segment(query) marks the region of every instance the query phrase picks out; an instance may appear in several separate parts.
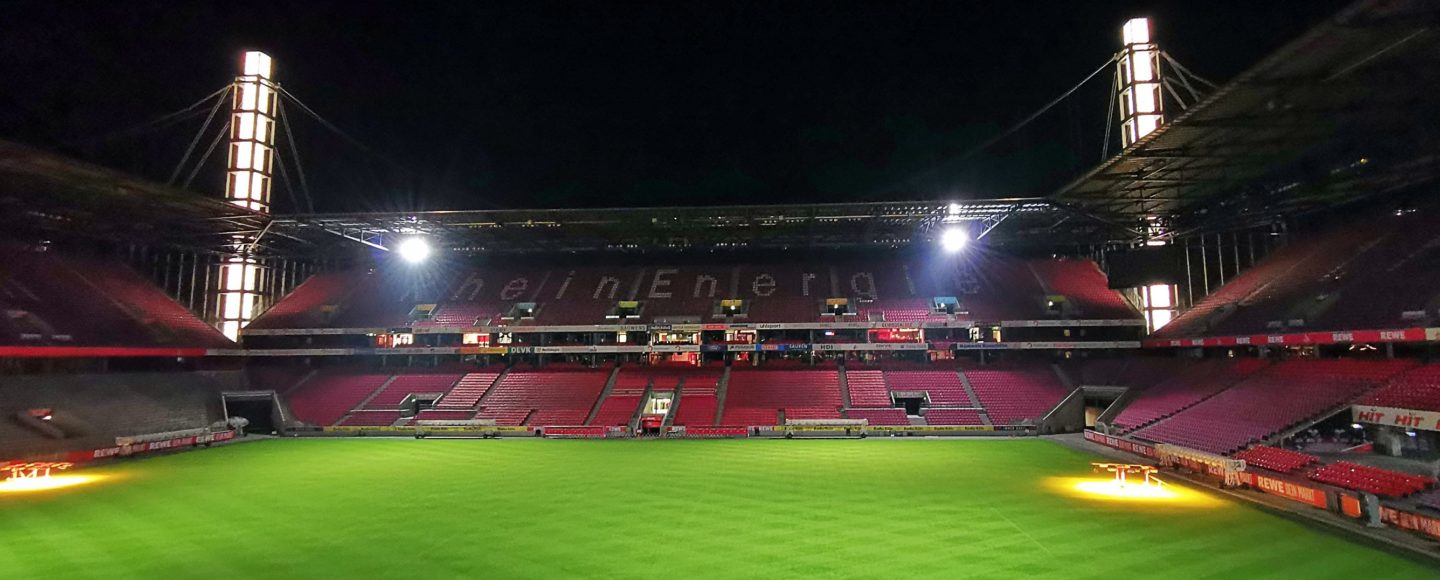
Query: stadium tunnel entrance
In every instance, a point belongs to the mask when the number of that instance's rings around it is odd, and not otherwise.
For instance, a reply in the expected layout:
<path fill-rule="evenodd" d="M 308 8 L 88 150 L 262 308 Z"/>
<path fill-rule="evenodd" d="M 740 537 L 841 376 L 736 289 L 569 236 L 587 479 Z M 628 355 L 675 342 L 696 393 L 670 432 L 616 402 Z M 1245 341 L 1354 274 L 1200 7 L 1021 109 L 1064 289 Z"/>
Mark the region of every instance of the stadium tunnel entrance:
<path fill-rule="evenodd" d="M 280 420 L 278 407 L 273 391 L 262 393 L 226 393 L 222 394 L 227 423 L 231 418 L 243 418 L 248 422 L 243 429 L 244 433 L 272 434 L 277 431 L 276 427 Z"/>

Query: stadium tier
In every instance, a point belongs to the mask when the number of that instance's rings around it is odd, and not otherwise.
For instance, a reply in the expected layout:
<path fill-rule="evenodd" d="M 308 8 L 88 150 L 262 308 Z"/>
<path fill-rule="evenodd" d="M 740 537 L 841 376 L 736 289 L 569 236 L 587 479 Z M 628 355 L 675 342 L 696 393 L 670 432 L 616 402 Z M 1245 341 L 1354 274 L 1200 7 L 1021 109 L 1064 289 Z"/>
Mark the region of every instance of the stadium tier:
<path fill-rule="evenodd" d="M 1318 331 L 1388 329 L 1429 326 L 1440 319 L 1440 301 L 1440 233 L 1426 225 L 1435 219 L 1438 210 L 1430 208 L 1406 212 L 1384 213 L 1365 219 L 1351 220 L 1289 243 L 1214 291 L 1155 334 L 1160 339 Z"/>
<path fill-rule="evenodd" d="M 1398 498 L 1421 492 L 1435 483 L 1433 478 L 1415 475 L 1349 462 L 1338 462 L 1324 466 L 1311 473 L 1309 477 L 1316 481 L 1344 488 L 1371 493 L 1384 497 Z"/>
<path fill-rule="evenodd" d="M 1295 360 L 1278 363 L 1256 372 L 1214 395 L 1134 433 L 1138 437 L 1152 441 L 1174 444 L 1213 453 L 1228 454 L 1307 420 L 1317 419 L 1334 412 L 1414 365 L 1411 361 L 1365 361 L 1341 359 L 1337 360 Z"/>
<path fill-rule="evenodd" d="M 1319 463 L 1320 459 L 1314 455 L 1268 446 L 1255 446 L 1235 454 L 1234 459 L 1245 460 L 1247 467 L 1257 467 L 1281 473 L 1293 473 Z"/>
<path fill-rule="evenodd" d="M 219 348 L 232 347 L 233 343 L 134 271 L 116 261 L 70 256 L 40 247 L 5 244 L 0 247 L 5 256 L 0 265 L 0 346 L 89 346 Z"/>
<path fill-rule="evenodd" d="M 911 423 L 904 409 L 892 408 L 850 408 L 845 411 L 845 418 L 852 419 L 866 419 L 869 425 L 894 426 L 910 425 Z"/>
<path fill-rule="evenodd" d="M 1265 367 L 1268 363 L 1262 359 L 1216 359 L 1200 362 L 1182 370 L 1170 378 L 1140 392 L 1112 421 L 1115 425 L 1125 430 L 1134 430 L 1174 414 L 1224 390 L 1236 382 Z"/>
<path fill-rule="evenodd" d="M 598 370 L 582 368 L 567 368 L 561 365 L 550 368 L 536 370 L 512 369 L 504 375 L 485 398 L 476 417 L 480 419 L 494 419 L 498 425 L 569 426 L 584 425 L 601 392 L 612 375 L 612 369 Z"/>
<path fill-rule="evenodd" d="M 292 410 L 298 419 L 317 426 L 329 426 L 335 424 L 352 410 L 359 406 L 393 378 L 390 374 L 337 371 L 324 371 L 300 384 L 287 397 Z"/>
<path fill-rule="evenodd" d="M 1039 368 L 1019 368 L 999 370 L 985 369 L 967 369 L 963 371 L 991 422 L 997 425 L 1007 425 L 1040 419 L 1067 395 L 1069 391 L 1059 380 L 1052 368 L 1043 367 Z"/>
<path fill-rule="evenodd" d="M 842 405 L 838 371 L 826 370 L 769 370 L 738 367 L 731 370 L 720 425 L 778 425 L 781 410 L 796 413 L 801 416 L 786 418 L 815 419 L 839 419 Z"/>
<path fill-rule="evenodd" d="M 745 264 L 728 267 L 656 264 L 652 267 L 587 267 L 540 269 L 491 269 L 462 272 L 416 295 L 406 281 L 389 280 L 384 273 L 370 270 L 317 275 L 247 327 L 253 330 L 295 328 L 366 328 L 400 326 L 462 329 L 490 325 L 573 325 L 666 322 L 708 322 L 728 319 L 717 303 L 725 299 L 744 299 L 745 307 L 727 316 L 736 322 L 819 322 L 824 321 L 917 322 L 1079 319 L 1134 320 L 1139 316 L 1119 292 L 1108 288 L 1104 276 L 1092 261 L 1082 260 L 1023 260 L 996 255 L 941 266 L 890 260 L 825 264 Z M 847 311 L 839 315 L 825 313 L 826 299 L 849 300 Z M 935 309 L 936 297 L 952 297 L 958 301 L 953 313 Z M 416 309 L 420 304 L 434 304 L 434 308 Z"/>
<path fill-rule="evenodd" d="M 1440 411 L 1440 365 L 1428 364 L 1411 370 L 1398 376 L 1387 385 L 1368 396 L 1361 403 L 1366 405 L 1424 411 Z"/>

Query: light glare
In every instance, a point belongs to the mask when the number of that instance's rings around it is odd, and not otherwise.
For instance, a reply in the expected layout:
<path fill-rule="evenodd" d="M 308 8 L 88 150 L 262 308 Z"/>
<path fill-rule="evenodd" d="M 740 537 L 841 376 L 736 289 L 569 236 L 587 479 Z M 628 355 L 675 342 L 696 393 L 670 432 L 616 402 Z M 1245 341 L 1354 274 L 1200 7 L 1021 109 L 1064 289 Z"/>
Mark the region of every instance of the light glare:
<path fill-rule="evenodd" d="M 952 227 L 947 229 L 943 232 L 940 240 L 942 248 L 947 252 L 953 253 L 964 249 L 968 244 L 970 240 L 968 233 L 961 228 L 956 227 Z"/>
<path fill-rule="evenodd" d="M 87 484 L 100 479 L 99 475 L 53 475 L 46 477 L 34 477 L 10 478 L 0 482 L 0 493 L 22 493 L 43 491 L 70 487 Z"/>
<path fill-rule="evenodd" d="M 428 258 L 431 252 L 430 244 L 422 238 L 416 237 L 411 237 L 401 241 L 397 248 L 400 257 L 407 262 L 413 264 L 422 262 Z"/>

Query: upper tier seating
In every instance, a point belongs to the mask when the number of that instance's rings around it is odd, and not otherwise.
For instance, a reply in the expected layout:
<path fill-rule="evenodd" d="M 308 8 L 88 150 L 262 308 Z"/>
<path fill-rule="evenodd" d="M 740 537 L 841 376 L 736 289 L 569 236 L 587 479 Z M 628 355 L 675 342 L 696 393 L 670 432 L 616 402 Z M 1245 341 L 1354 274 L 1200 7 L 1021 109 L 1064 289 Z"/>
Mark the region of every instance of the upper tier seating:
<path fill-rule="evenodd" d="M 1298 471 L 1320 462 L 1319 458 L 1313 455 L 1269 446 L 1255 446 L 1235 454 L 1233 458 L 1244 460 L 1248 467 L 1257 467 L 1283 473 L 1290 473 Z"/>
<path fill-rule="evenodd" d="M 6 257 L 0 264 L 0 345 L 230 348 L 235 346 L 220 333 L 196 317 L 150 282 L 117 260 L 66 256 L 54 251 L 38 251 L 24 246 L 0 245 Z"/>
<path fill-rule="evenodd" d="M 1045 366 L 1007 368 L 1005 369 L 979 369 L 963 371 L 992 422 L 996 425 L 1008 425 L 1023 421 L 1040 419 L 1067 395 L 1068 391 L 1059 381 L 1053 370 Z"/>
<path fill-rule="evenodd" d="M 1413 364 L 1407 361 L 1366 361 L 1342 359 L 1338 360 L 1294 360 L 1277 363 L 1251 375 L 1233 386 L 1168 418 L 1135 432 L 1136 436 L 1153 441 L 1169 443 L 1218 454 L 1228 454 L 1304 421 L 1318 419 L 1320 414 L 1348 403 Z"/>
<path fill-rule="evenodd" d="M 1399 498 L 1423 491 L 1435 483 L 1434 479 L 1428 477 L 1420 476 L 1342 461 L 1324 466 L 1310 474 L 1310 478 L 1316 481 L 1349 489 L 1371 493 L 1384 497 Z"/>
<path fill-rule="evenodd" d="M 322 371 L 298 387 L 296 391 L 289 394 L 290 406 L 296 417 L 310 424 L 323 427 L 333 425 L 383 385 L 391 376 L 387 374 L 358 374 L 341 371 Z"/>
<path fill-rule="evenodd" d="M 583 425 L 590 411 L 610 376 L 610 370 L 567 369 L 511 370 L 493 388 L 494 392 L 487 397 L 477 417 L 483 419 L 495 419 L 498 425 L 519 425 L 518 420 L 526 420 L 525 425 L 544 426 L 566 426 Z"/>
<path fill-rule="evenodd" d="M 1288 332 L 1392 329 L 1428 325 L 1438 318 L 1434 305 L 1440 289 L 1440 231 L 1426 226 L 1436 218 L 1437 208 L 1426 208 L 1397 217 L 1388 213 L 1346 218 L 1345 222 L 1289 243 L 1225 284 L 1156 333 L 1156 338 L 1173 339 L 1190 337 L 1280 333 Z"/>
<path fill-rule="evenodd" d="M 1363 399 L 1362 403 L 1368 405 L 1427 411 L 1440 411 L 1440 364 L 1432 364 L 1419 367 L 1398 376 L 1383 388 Z"/>
<path fill-rule="evenodd" d="M 1060 292 L 1074 296 L 1080 318 L 1115 317 L 1138 319 L 1118 292 L 1107 289 L 1104 277 L 1092 262 L 1041 260 L 1040 275 L 1024 260 L 989 254 L 983 258 L 972 257 L 964 276 L 958 268 L 895 260 L 752 264 L 718 268 L 709 263 L 660 267 L 594 266 L 571 268 L 495 268 L 457 272 L 410 297 L 410 288 L 377 272 L 361 271 L 323 275 L 308 281 L 253 323 L 252 328 L 336 327 L 367 328 L 410 324 L 409 313 L 420 302 L 439 305 L 427 319 L 413 322 L 417 326 L 464 328 L 506 314 L 518 302 L 536 303 L 535 318 L 510 321 L 514 325 L 541 325 L 670 322 L 717 322 L 725 319 L 714 312 L 715 301 L 727 298 L 747 299 L 748 312 L 733 319 L 739 322 L 790 322 L 887 320 L 909 322 L 950 319 L 930 312 L 932 298 L 952 295 L 961 301 L 957 319 L 994 321 L 1055 318 L 1044 307 L 1046 294 Z M 821 303 L 831 298 L 851 298 L 851 314 L 840 317 L 821 315 Z M 623 319 L 605 318 L 620 300 L 637 300 L 643 304 L 637 317 Z M 1040 283 L 1043 276 L 1054 287 L 1048 289 Z"/>
<path fill-rule="evenodd" d="M 1129 429 L 1133 429 L 1170 415 L 1215 394 L 1268 365 L 1264 359 L 1212 359 L 1191 366 L 1171 378 L 1145 390 L 1132 400 L 1113 420 L 1113 424 Z"/>
<path fill-rule="evenodd" d="M 1092 260 L 1059 259 L 1055 260 L 1036 260 L 1028 263 L 1050 294 L 1064 295 L 1077 317 L 1104 319 L 1132 319 L 1138 316 L 1134 308 L 1117 292 L 1108 288 L 1106 276 Z"/>
<path fill-rule="evenodd" d="M 732 368 L 721 425 L 778 425 L 778 409 L 801 411 L 808 418 L 840 418 L 841 398 L 838 382 L 838 372 L 833 370 L 760 370 Z"/>

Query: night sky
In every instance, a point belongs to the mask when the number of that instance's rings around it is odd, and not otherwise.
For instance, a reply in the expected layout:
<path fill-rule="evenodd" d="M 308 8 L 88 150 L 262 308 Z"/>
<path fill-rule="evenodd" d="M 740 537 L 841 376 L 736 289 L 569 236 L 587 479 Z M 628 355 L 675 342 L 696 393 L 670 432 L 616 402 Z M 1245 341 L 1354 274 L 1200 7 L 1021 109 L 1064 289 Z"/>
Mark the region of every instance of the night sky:
<path fill-rule="evenodd" d="M 200 125 L 199 116 L 168 127 L 121 132 L 183 107 L 229 82 L 242 48 L 264 49 L 276 59 L 276 80 L 329 120 L 375 150 L 366 154 L 291 108 L 289 112 L 317 211 L 736 204 L 1043 195 L 1100 160 L 1110 76 L 1103 75 L 1020 133 L 966 160 L 960 156 L 1079 82 L 1118 49 L 1120 25 L 1130 16 L 1151 16 L 1159 45 L 1200 75 L 1221 83 L 1345 5 L 1333 0 L 1298 2 L 718 2 L 210 2 L 188 1 L 61 2 L 9 1 L 0 22 L 0 136 L 164 181 Z M 200 194 L 220 196 L 219 153 L 190 187 Z M 290 192 L 277 181 L 275 211 L 295 211 Z"/>

